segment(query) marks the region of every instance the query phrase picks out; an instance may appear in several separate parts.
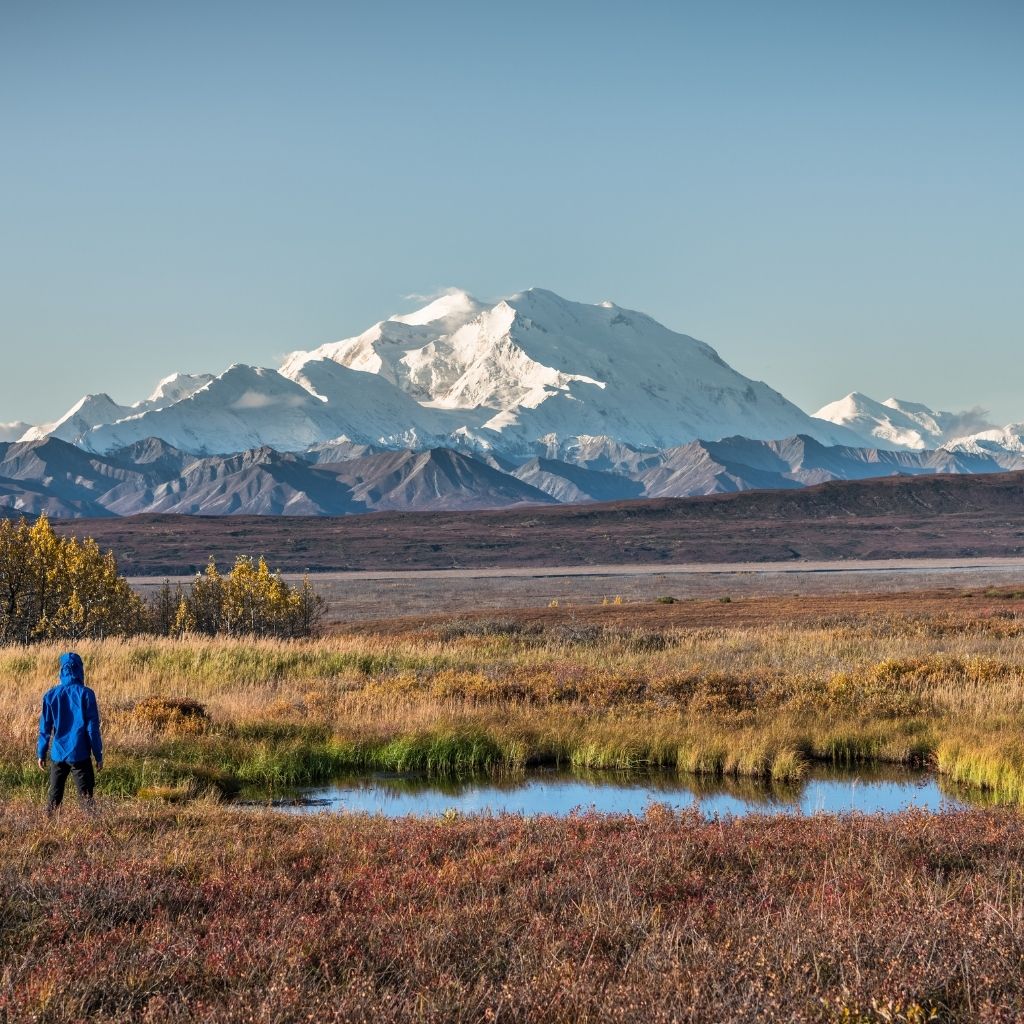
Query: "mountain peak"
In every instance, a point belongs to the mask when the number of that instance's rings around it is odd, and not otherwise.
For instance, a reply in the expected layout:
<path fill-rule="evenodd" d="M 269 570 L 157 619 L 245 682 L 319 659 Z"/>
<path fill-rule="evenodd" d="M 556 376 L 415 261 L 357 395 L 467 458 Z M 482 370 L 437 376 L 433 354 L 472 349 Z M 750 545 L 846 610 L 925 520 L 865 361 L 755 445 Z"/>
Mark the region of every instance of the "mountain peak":
<path fill-rule="evenodd" d="M 963 453 L 983 455 L 1012 453 L 1024 455 L 1024 423 L 1012 423 L 1000 428 L 993 428 L 965 436 L 952 439 L 943 445 L 944 449 L 953 453 Z"/>
<path fill-rule="evenodd" d="M 76 443 L 92 428 L 100 424 L 117 420 L 131 412 L 129 408 L 118 405 L 110 396 L 104 393 L 86 395 L 77 402 L 57 421 L 32 428 L 25 433 L 23 439 L 27 441 L 36 440 L 52 436 L 71 443 Z"/>
<path fill-rule="evenodd" d="M 147 437 L 118 450 L 118 454 L 126 457 L 136 464 L 145 464 L 163 459 L 184 457 L 185 454 L 159 437 Z"/>
<path fill-rule="evenodd" d="M 825 406 L 816 413 L 816 417 L 845 426 L 857 432 L 866 439 L 876 439 L 891 448 L 912 450 L 935 449 L 951 438 L 964 425 L 983 425 L 984 416 L 981 410 L 956 413 L 934 410 L 925 404 L 892 398 L 879 402 L 856 391 L 844 398 Z"/>
<path fill-rule="evenodd" d="M 226 453 L 267 445 L 293 452 L 344 435 L 354 443 L 394 449 L 454 444 L 519 456 L 532 453 L 540 438 L 603 437 L 645 450 L 672 447 L 701 437 L 713 440 L 741 433 L 762 440 L 807 433 L 826 443 L 859 444 L 860 438 L 839 425 L 812 418 L 762 382 L 749 379 L 722 360 L 710 346 L 608 300 L 598 304 L 574 302 L 547 289 L 534 287 L 487 305 L 460 289 L 448 289 L 417 310 L 379 321 L 363 333 L 307 351 L 293 352 L 278 371 L 237 362 L 218 376 L 178 374 L 163 379 L 148 401 L 121 408 L 106 396 L 95 396 L 54 425 L 60 436 L 102 453 L 155 435 L 189 454 Z"/>
<path fill-rule="evenodd" d="M 426 305 L 408 314 L 397 314 L 390 317 L 389 321 L 414 326 L 424 326 L 441 322 L 455 321 L 459 323 L 467 322 L 483 312 L 486 307 L 467 292 L 456 288 L 446 289 L 443 294 L 433 299 Z"/>
<path fill-rule="evenodd" d="M 66 419 L 83 411 L 91 409 L 103 410 L 116 409 L 122 408 L 107 393 L 98 393 L 84 395 L 66 414 Z"/>
<path fill-rule="evenodd" d="M 195 375 L 178 372 L 164 377 L 146 400 L 137 404 L 136 408 L 142 410 L 156 407 L 160 405 L 183 400 L 211 382 L 214 378 L 213 374 L 206 373 Z"/>

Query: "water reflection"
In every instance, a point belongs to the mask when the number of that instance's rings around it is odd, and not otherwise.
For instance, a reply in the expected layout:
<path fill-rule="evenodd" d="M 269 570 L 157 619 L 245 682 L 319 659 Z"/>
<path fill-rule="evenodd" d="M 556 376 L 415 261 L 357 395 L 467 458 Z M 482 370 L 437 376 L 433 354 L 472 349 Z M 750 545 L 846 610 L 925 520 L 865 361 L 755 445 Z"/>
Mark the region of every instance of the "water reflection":
<path fill-rule="evenodd" d="M 821 769 L 798 785 L 780 785 L 758 780 L 687 776 L 668 772 L 570 772 L 540 769 L 518 774 L 444 780 L 381 773 L 337 779 L 329 785 L 298 791 L 277 804 L 296 813 L 349 812 L 380 814 L 388 817 L 439 816 L 452 811 L 462 814 L 566 815 L 588 811 L 612 814 L 642 814 L 651 803 L 678 809 L 695 808 L 707 818 L 786 813 L 893 813 L 913 807 L 932 812 L 961 809 L 973 802 L 964 792 L 944 788 L 932 774 L 896 770 L 860 770 L 855 773 Z"/>

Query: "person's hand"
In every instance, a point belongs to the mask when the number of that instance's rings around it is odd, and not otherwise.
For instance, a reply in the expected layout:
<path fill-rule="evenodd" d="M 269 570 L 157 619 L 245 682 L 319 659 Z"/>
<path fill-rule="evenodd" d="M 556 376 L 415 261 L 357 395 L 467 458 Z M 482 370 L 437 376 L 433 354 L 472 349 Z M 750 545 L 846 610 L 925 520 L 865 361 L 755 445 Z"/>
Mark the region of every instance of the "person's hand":
<path fill-rule="evenodd" d="M 36 760 L 40 771 L 46 771 L 46 763 L 44 759 L 40 758 Z"/>
<path fill-rule="evenodd" d="M 100 772 L 103 768 L 103 761 L 101 760 L 97 760 L 96 763 L 96 770 Z"/>

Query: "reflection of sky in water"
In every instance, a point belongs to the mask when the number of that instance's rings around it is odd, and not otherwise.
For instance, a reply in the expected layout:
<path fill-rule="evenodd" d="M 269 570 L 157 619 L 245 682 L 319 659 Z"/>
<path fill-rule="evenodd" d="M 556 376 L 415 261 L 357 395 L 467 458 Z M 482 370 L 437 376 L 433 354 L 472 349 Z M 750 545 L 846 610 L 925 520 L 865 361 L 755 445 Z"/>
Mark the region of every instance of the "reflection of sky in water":
<path fill-rule="evenodd" d="M 345 781 L 331 786 L 304 790 L 300 794 L 309 803 L 291 809 L 304 813 L 335 812 L 361 812 L 396 817 L 409 815 L 434 816 L 453 810 L 463 814 L 548 814 L 564 816 L 574 811 L 594 811 L 611 814 L 642 814 L 647 806 L 655 802 L 678 810 L 697 806 L 706 817 L 790 813 L 892 813 L 912 807 L 932 811 L 958 809 L 965 805 L 942 791 L 934 778 L 925 775 L 891 778 L 813 777 L 800 787 L 778 791 L 752 783 L 725 785 L 701 792 L 663 776 L 657 782 L 574 778 L 552 774 L 546 777 L 525 778 L 519 785 L 486 781 L 432 786 L 420 780 L 373 778 Z"/>

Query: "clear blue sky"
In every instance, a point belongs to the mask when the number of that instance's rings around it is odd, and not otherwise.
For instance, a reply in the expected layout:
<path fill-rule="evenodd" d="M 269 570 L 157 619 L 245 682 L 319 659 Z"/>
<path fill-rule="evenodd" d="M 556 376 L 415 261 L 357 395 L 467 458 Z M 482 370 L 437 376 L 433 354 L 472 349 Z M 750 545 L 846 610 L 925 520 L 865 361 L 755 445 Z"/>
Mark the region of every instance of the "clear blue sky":
<path fill-rule="evenodd" d="M 282 352 L 341 338 L 413 304 L 404 297 L 458 284 L 486 299 L 538 284 L 585 302 L 611 298 L 712 343 L 730 363 L 810 409 L 854 389 L 957 408 L 981 403 L 1001 422 L 1024 419 L 1024 123 L 1024 5 L 1017 0 L 809 2 L 409 2 L 140 2 L 3 0 L 0 6 L 0 420 L 53 418 L 86 391 L 108 390 L 118 401 L 136 401 L 172 370 L 219 371 L 235 360 L 273 366 Z"/>

